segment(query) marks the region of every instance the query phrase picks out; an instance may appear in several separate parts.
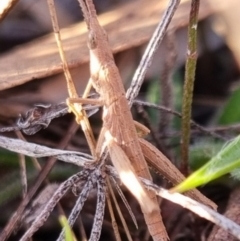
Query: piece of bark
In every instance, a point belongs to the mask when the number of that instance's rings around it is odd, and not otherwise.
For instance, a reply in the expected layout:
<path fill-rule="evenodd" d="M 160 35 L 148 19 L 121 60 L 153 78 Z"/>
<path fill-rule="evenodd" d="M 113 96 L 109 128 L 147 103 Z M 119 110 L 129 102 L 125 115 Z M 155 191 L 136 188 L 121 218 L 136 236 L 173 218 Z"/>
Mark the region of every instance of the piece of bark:
<path fill-rule="evenodd" d="M 147 0 L 149 1 L 139 0 L 124 4 L 113 10 L 101 15 L 99 19 L 102 25 L 106 29 L 114 53 L 141 45 L 149 40 L 160 18 L 169 1 Z M 51 34 L 14 49 L 0 57 L 0 90 L 10 88 L 27 82 L 36 79 L 53 75 L 62 72 L 62 66 L 55 41 L 54 36 Z M 61 31 L 62 35 L 63 43 L 70 69 L 76 67 L 82 64 L 87 63 L 89 59 L 86 44 L 86 28 L 84 23 L 79 23 Z M 188 24 L 188 14 L 191 1 L 189 0 L 182 3 L 176 13 L 170 26 L 174 26 L 175 30 Z M 210 4 L 214 0 L 201 0 L 201 7 L 198 19 L 202 19 L 214 13 L 213 9 Z M 230 0 L 225 4 L 230 4 Z M 224 4 L 219 5 L 223 8 Z"/>

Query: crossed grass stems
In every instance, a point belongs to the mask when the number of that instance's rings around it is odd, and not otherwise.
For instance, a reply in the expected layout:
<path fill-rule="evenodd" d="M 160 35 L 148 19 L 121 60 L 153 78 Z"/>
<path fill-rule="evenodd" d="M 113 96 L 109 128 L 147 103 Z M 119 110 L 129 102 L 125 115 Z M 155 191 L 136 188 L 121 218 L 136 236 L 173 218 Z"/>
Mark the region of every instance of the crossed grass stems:
<path fill-rule="evenodd" d="M 105 169 L 103 163 L 95 165 L 90 168 L 85 168 L 80 172 L 72 176 L 62 183 L 58 188 L 52 197 L 46 205 L 41 213 L 36 219 L 31 227 L 27 231 L 21 239 L 22 240 L 28 240 L 45 222 L 57 204 L 64 195 L 71 189 L 75 194 L 79 196 L 68 218 L 69 227 L 73 226 L 81 211 L 85 202 L 87 199 L 91 190 L 97 186 L 97 199 L 96 212 L 94 218 L 90 239 L 91 240 L 99 240 L 104 217 L 105 204 L 106 198 L 106 172 L 102 169 Z M 77 190 L 79 186 L 79 181 L 86 181 L 79 195 Z M 57 240 L 59 241 L 65 239 L 65 234 L 63 229 Z"/>
<path fill-rule="evenodd" d="M 116 178 L 111 171 L 111 167 L 104 164 L 107 157 L 106 153 L 102 157 L 99 163 L 86 167 L 80 172 L 72 176 L 61 184 L 50 200 L 46 205 L 39 216 L 36 219 L 21 239 L 21 241 L 29 239 L 43 224 L 59 201 L 65 194 L 68 190 L 77 188 L 80 181 L 85 181 L 85 183 L 74 206 L 68 219 L 69 225 L 72 227 L 78 217 L 83 206 L 88 197 L 89 193 L 93 188 L 97 187 L 97 199 L 96 212 L 90 237 L 91 241 L 99 239 L 103 222 L 104 213 L 107 191 L 106 179 L 109 177 Z M 152 61 L 153 55 L 163 38 L 166 32 L 167 28 L 180 1 L 178 0 L 171 0 L 156 30 L 151 39 L 139 66 L 135 73 L 131 86 L 128 91 L 127 94 L 130 106 L 134 103 L 134 100 L 138 93 L 148 67 Z M 20 117 L 16 127 L 13 127 L 12 130 L 22 130 L 27 134 L 33 134 L 43 128 L 47 127 L 51 120 L 65 114 L 67 109 L 62 105 L 59 111 L 56 106 L 36 106 L 34 111 L 27 113 L 29 114 L 25 119 Z M 191 122 L 197 129 L 218 138 L 222 138 L 221 136 L 212 131 L 211 132 L 193 122 Z M 38 108 L 43 108 L 45 115 L 40 114 L 36 120 L 35 111 L 40 109 Z M 64 240 L 64 229 L 59 236 L 58 241 Z M 136 101 L 135 104 L 148 105 L 145 103 Z M 165 108 L 165 110 L 177 115 L 179 114 Z M 158 106 L 150 105 L 150 107 L 159 108 Z M 89 115 L 93 113 L 98 109 L 94 109 Z M 6 127 L 3 131 L 10 131 Z M 123 197 L 121 191 L 119 196 Z M 120 190 L 119 186 L 116 190 Z"/>

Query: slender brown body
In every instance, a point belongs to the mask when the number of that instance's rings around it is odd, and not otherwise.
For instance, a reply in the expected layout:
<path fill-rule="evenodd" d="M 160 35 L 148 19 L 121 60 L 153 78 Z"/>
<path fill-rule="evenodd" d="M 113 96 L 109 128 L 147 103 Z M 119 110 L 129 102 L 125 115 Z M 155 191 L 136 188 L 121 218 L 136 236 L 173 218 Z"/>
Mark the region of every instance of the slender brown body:
<path fill-rule="evenodd" d="M 95 9 L 91 0 L 79 0 L 83 11 L 85 20 L 89 30 L 89 39 L 88 44 L 90 51 L 90 63 L 91 81 L 93 86 L 100 95 L 100 102 L 103 106 L 103 127 L 100 137 L 105 137 L 98 142 L 98 146 L 104 138 L 109 151 L 110 156 L 115 167 L 118 171 L 121 178 L 121 172 L 135 173 L 139 176 L 150 180 L 152 179 L 144 156 L 146 157 L 151 165 L 159 170 L 166 178 L 174 183 L 183 181 L 184 177 L 174 165 L 154 147 L 149 143 L 143 140 L 139 139 L 125 94 L 125 92 L 118 69 L 115 64 L 112 52 L 109 46 L 107 35 L 104 30 L 100 25 L 98 21 Z M 144 190 L 140 196 L 136 195 L 134 188 L 129 187 L 130 182 L 124 182 L 122 177 L 123 182 L 136 197 L 140 204 L 142 210 L 150 233 L 154 241 L 161 240 L 169 240 L 161 218 L 160 209 L 158 204 L 156 195 L 150 191 Z M 216 210 L 216 205 L 196 190 L 192 190 L 188 195 Z M 138 184 L 142 187 L 137 179 Z"/>
<path fill-rule="evenodd" d="M 107 36 L 104 30 L 100 25 L 97 19 L 97 16 L 93 4 L 89 1 L 85 4 L 89 11 L 90 17 L 86 18 L 89 30 L 89 40 L 88 44 L 90 51 L 90 64 L 91 80 L 94 87 L 99 94 L 102 101 L 104 110 L 103 113 L 103 130 L 112 136 L 114 142 L 121 147 L 130 161 L 137 175 L 147 179 L 152 179 L 146 162 L 143 155 L 140 145 L 138 141 L 138 137 L 134 123 L 127 100 L 125 96 L 125 92 L 118 69 L 115 64 L 112 52 L 109 46 Z M 164 225 L 163 226 L 159 206 L 156 195 L 150 191 L 146 191 L 155 207 L 149 213 L 142 205 L 141 207 L 150 233 L 155 241 L 160 240 L 167 240 L 168 238 Z M 111 149 L 111 143 L 107 146 Z M 146 206 L 151 204 L 145 203 Z"/>
<path fill-rule="evenodd" d="M 117 68 L 114 64 L 108 69 L 106 78 L 102 80 L 100 78 L 96 81 L 106 88 L 101 89 L 105 94 L 104 95 L 105 99 L 103 100 L 104 106 L 103 123 L 103 127 L 105 131 L 109 131 L 118 145 L 120 145 L 123 150 L 126 154 L 130 161 L 138 177 L 139 176 L 151 180 L 152 180 L 149 170 L 141 149 L 138 139 L 139 139 L 136 130 L 128 104 L 125 96 L 125 92 L 121 81 L 111 81 L 110 76 L 120 80 L 120 76 Z M 146 213 L 142 207 L 142 210 L 150 233 L 155 240 L 163 240 L 162 237 L 167 237 L 167 234 L 162 222 L 159 205 L 156 196 L 153 192 L 148 191 L 149 196 L 155 204 L 155 209 L 150 213 Z M 106 69 L 102 71 L 106 73 Z M 105 93 L 112 93 L 110 95 Z M 106 96 L 108 97 L 106 100 Z M 147 203 L 144 205 L 148 205 Z M 157 232 L 161 231 L 161 233 Z M 163 227 L 160 229 L 158 228 Z"/>

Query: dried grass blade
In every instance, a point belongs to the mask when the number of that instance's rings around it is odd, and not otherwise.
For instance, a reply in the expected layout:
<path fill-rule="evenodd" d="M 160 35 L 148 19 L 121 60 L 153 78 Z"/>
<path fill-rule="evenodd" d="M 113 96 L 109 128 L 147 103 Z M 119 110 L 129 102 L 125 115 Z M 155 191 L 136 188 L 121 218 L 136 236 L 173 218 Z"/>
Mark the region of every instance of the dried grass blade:
<path fill-rule="evenodd" d="M 88 172 L 84 171 L 81 171 L 81 172 L 74 175 L 61 184 L 57 190 L 49 201 L 43 209 L 39 216 L 35 220 L 27 231 L 20 240 L 21 241 L 25 241 L 29 240 L 32 236 L 45 222 L 49 216 L 52 211 L 59 201 L 74 184 L 75 183 L 79 182 L 80 180 L 88 177 Z"/>
<path fill-rule="evenodd" d="M 146 72 L 148 68 L 151 64 L 153 57 L 165 34 L 174 14 L 177 9 L 180 2 L 180 0 L 170 0 L 170 1 L 165 11 L 161 20 L 155 30 L 142 57 L 141 61 L 134 75 L 130 86 L 126 94 L 126 97 L 129 101 L 129 105 L 132 106 L 133 101 L 136 97 L 138 95 L 139 91 L 144 79 Z"/>
<path fill-rule="evenodd" d="M 94 219 L 93 226 L 89 240 L 90 241 L 98 241 L 100 237 L 103 223 L 104 217 L 105 206 L 106 198 L 106 185 L 105 180 L 102 176 L 98 176 L 97 187 L 98 191 L 97 192 L 97 202 L 96 211 Z"/>
<path fill-rule="evenodd" d="M 91 181 L 92 177 L 91 175 L 90 177 L 83 187 L 83 188 L 79 196 L 79 197 L 76 202 L 73 209 L 72 210 L 69 216 L 68 221 L 69 226 L 72 228 L 82 209 L 84 204 L 88 197 L 90 192 L 94 185 L 96 180 L 92 180 Z M 65 230 L 63 229 L 60 235 L 57 240 L 58 241 L 63 241 L 65 237 Z"/>

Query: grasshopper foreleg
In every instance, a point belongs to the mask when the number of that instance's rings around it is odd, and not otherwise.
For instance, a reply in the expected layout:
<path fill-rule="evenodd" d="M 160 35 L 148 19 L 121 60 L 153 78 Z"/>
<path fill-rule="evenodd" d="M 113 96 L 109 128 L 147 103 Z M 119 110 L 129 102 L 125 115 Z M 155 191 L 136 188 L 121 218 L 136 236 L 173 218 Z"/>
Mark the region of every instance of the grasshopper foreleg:
<path fill-rule="evenodd" d="M 73 112 L 76 117 L 76 120 L 78 124 L 82 118 L 83 117 L 79 116 L 79 111 L 75 104 L 79 104 L 83 105 L 84 104 L 88 104 L 92 105 L 101 106 L 103 105 L 102 100 L 98 99 L 91 99 L 78 97 L 76 98 L 67 98 L 66 102 L 69 108 L 69 112 Z"/>

